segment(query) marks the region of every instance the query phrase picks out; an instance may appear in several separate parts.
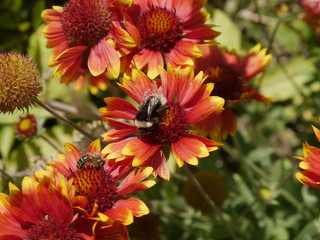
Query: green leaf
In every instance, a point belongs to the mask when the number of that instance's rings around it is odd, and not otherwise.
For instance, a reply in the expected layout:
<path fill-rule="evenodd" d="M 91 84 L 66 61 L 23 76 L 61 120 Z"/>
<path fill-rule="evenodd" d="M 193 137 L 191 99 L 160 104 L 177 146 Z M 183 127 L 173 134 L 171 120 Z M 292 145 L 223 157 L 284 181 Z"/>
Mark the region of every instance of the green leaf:
<path fill-rule="evenodd" d="M 211 25 L 212 24 L 218 25 L 218 27 L 213 28 L 217 31 L 222 33 L 216 38 L 217 42 L 221 44 L 221 46 L 226 46 L 229 50 L 234 49 L 238 52 L 242 51 L 241 50 L 242 37 L 241 32 L 239 28 L 230 18 L 226 13 L 216 8 L 213 12 L 213 17 L 208 21 Z"/>
<path fill-rule="evenodd" d="M 262 82 L 260 91 L 262 95 L 272 97 L 274 101 L 284 101 L 293 98 L 298 99 L 296 98 L 300 97 L 299 92 L 300 91 L 307 95 L 307 89 L 303 85 L 310 79 L 311 75 L 315 70 L 314 63 L 314 59 L 308 59 L 298 56 L 291 59 L 284 67 L 278 65 L 272 69 L 267 71 Z"/>
<path fill-rule="evenodd" d="M 32 23 L 34 28 L 35 28 L 39 27 L 42 22 L 41 15 L 42 10 L 44 10 L 46 4 L 44 0 L 39 0 L 37 1 L 36 1 L 32 8 Z"/>
<path fill-rule="evenodd" d="M 320 218 L 316 218 L 309 222 L 300 232 L 294 239 L 295 240 L 308 240 L 319 239 L 320 235 Z"/>
<path fill-rule="evenodd" d="M 292 52 L 296 52 L 300 51 L 300 31 L 298 32 L 293 30 L 292 27 L 291 28 L 289 24 L 280 24 L 276 34 L 275 37 L 276 42 L 283 48 L 288 51 L 292 53 Z"/>
<path fill-rule="evenodd" d="M 8 126 L 3 126 L 1 127 L 0 136 L 0 150 L 2 155 L 4 159 L 7 159 L 12 148 L 15 138 L 14 127 L 11 125 L 6 125 Z"/>

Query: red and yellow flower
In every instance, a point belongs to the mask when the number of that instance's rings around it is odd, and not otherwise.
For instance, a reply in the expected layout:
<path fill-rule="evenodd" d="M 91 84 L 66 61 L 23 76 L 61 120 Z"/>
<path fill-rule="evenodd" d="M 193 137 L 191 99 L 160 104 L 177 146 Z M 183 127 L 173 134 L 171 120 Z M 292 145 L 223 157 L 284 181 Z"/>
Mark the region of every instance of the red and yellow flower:
<path fill-rule="evenodd" d="M 204 55 L 196 61 L 196 71 L 204 71 L 208 76 L 206 82 L 214 83 L 214 88 L 212 92 L 212 95 L 220 96 L 226 100 L 225 110 L 219 115 L 212 115 L 202 121 L 194 124 L 196 132 L 202 135 L 209 135 L 213 139 L 225 139 L 229 134 L 234 135 L 237 130 L 237 120 L 235 115 L 228 105 L 247 99 L 252 99 L 266 103 L 272 100 L 271 99 L 260 95 L 258 91 L 245 84 L 251 79 L 266 68 L 269 64 L 271 60 L 271 55 L 266 53 L 267 49 L 265 48 L 261 49 L 261 45 L 259 44 L 251 49 L 245 57 L 240 57 L 235 53 L 216 46 L 204 46 L 200 47 Z"/>
<path fill-rule="evenodd" d="M 72 207 L 68 199 L 65 195 L 67 191 L 65 188 L 61 189 L 56 188 L 49 178 L 45 177 L 39 182 L 29 177 L 25 177 L 22 182 L 22 191 L 12 184 L 9 184 L 10 196 L 0 193 L 0 239 L 31 239 L 68 239 L 77 240 L 91 239 L 93 238 L 82 233 L 80 224 L 78 229 L 74 224 L 77 220 L 77 215 L 74 214 Z"/>
<path fill-rule="evenodd" d="M 213 114 L 219 114 L 223 109 L 224 101 L 221 97 L 210 96 L 213 88 L 213 83 L 203 84 L 205 80 L 202 72 L 194 76 L 193 67 L 179 68 L 172 68 L 169 63 L 167 71 L 159 67 L 160 75 L 160 80 L 151 80 L 142 72 L 136 69 L 133 70 L 132 77 L 124 78 L 120 85 L 121 89 L 125 92 L 137 103 L 141 106 L 146 99 L 153 94 L 161 97 L 167 100 L 161 111 L 157 112 L 156 121 L 153 126 L 147 129 L 139 129 L 135 121 L 139 110 L 129 102 L 120 98 L 114 97 L 105 98 L 105 101 L 108 106 L 100 109 L 101 115 L 107 124 L 114 128 L 103 134 L 104 141 L 113 143 L 108 144 L 102 151 L 106 158 L 129 162 L 135 167 L 142 167 L 151 166 L 154 170 L 154 174 L 168 180 L 170 175 L 166 162 L 166 150 L 171 149 L 174 158 L 180 168 L 186 162 L 196 166 L 199 158 L 203 158 L 209 156 L 209 152 L 216 150 L 221 144 L 203 137 L 196 135 L 190 133 L 190 125 L 198 122 Z M 133 123 L 116 120 L 121 119 L 134 121 Z"/>
<path fill-rule="evenodd" d="M 316 188 L 320 188 L 320 149 L 313 146 L 311 146 L 307 143 L 306 142 L 303 146 L 303 157 L 295 157 L 300 160 L 301 160 L 299 167 L 304 170 L 304 171 L 296 173 L 296 178 L 303 184 L 312 187 Z M 320 140 L 320 130 L 312 125 L 315 134 L 318 140 L 319 142 Z"/>
<path fill-rule="evenodd" d="M 95 94 L 99 89 L 106 90 L 108 83 L 108 79 L 114 79 L 118 77 L 120 72 L 120 62 L 119 49 L 124 48 L 130 48 L 135 46 L 134 41 L 127 32 L 120 27 L 121 15 L 121 10 L 131 5 L 130 1 L 116 0 L 71 0 L 63 7 L 55 6 L 51 9 L 44 10 L 42 14 L 42 18 L 47 25 L 43 31 L 44 36 L 48 39 L 47 46 L 54 49 L 49 60 L 49 66 L 56 66 L 55 74 L 60 77 L 62 83 L 66 83 L 75 82 L 77 88 L 81 88 L 85 85 L 86 78 L 89 78 L 90 91 Z"/>
<path fill-rule="evenodd" d="M 65 144 L 65 149 L 66 155 L 60 154 L 58 161 L 53 161 L 48 164 L 50 169 L 55 171 L 69 179 L 76 188 L 75 197 L 71 199 L 74 208 L 86 218 L 82 221 L 88 221 L 95 222 L 95 227 L 104 226 L 110 226 L 116 224 L 127 225 L 133 223 L 133 216 L 138 217 L 145 215 L 149 213 L 147 206 L 140 200 L 135 198 L 129 197 L 124 198 L 123 196 L 138 191 L 142 191 L 147 189 L 156 183 L 152 180 L 145 180 L 152 172 L 152 168 L 146 168 L 135 170 L 130 166 L 117 163 L 112 160 L 106 160 L 101 156 L 100 145 L 100 141 L 96 140 L 90 144 L 85 154 L 82 154 L 78 148 L 71 144 Z M 41 179 L 42 175 L 50 175 L 52 171 L 38 172 L 37 178 Z M 94 158 L 88 160 L 83 156 L 89 156 Z M 101 162 L 93 162 L 98 159 Z"/>
<path fill-rule="evenodd" d="M 26 138 L 34 136 L 37 132 L 37 121 L 34 115 L 29 114 L 23 117 L 20 117 L 20 121 L 15 124 L 15 132 L 18 136 L 22 138 Z"/>
<path fill-rule="evenodd" d="M 135 0 L 132 6 L 128 11 L 128 21 L 126 26 L 128 31 L 134 39 L 136 46 L 128 56 L 128 63 L 141 70 L 146 70 L 148 77 L 152 79 L 156 78 L 159 74 L 158 65 L 163 66 L 169 62 L 172 66 L 194 65 L 194 59 L 201 56 L 201 52 L 198 47 L 198 45 L 212 40 L 220 34 L 212 29 L 213 25 L 206 25 L 205 23 L 209 16 L 207 12 L 201 10 L 206 3 L 206 0 L 188 0 L 184 1 L 176 0 L 158 0 L 160 1 L 147 0 L 143 1 Z"/>

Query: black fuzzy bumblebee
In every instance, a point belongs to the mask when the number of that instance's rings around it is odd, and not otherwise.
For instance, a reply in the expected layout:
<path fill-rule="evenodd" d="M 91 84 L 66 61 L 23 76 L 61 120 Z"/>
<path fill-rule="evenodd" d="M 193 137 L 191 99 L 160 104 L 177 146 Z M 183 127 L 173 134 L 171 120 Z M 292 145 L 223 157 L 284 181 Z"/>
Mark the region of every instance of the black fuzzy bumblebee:
<path fill-rule="evenodd" d="M 100 154 L 95 153 L 92 155 L 88 153 L 86 153 L 82 155 L 79 160 L 78 160 L 76 165 L 78 170 L 82 170 L 87 163 L 91 163 L 94 167 L 97 171 L 98 170 L 105 164 L 105 162 L 102 158 Z"/>
<path fill-rule="evenodd" d="M 134 122 L 137 128 L 143 133 L 148 133 L 157 125 L 161 125 L 159 118 L 160 113 L 170 107 L 164 107 L 167 103 L 167 99 L 163 96 L 159 94 L 152 94 L 146 98 L 140 105 L 139 110 L 135 118 Z"/>

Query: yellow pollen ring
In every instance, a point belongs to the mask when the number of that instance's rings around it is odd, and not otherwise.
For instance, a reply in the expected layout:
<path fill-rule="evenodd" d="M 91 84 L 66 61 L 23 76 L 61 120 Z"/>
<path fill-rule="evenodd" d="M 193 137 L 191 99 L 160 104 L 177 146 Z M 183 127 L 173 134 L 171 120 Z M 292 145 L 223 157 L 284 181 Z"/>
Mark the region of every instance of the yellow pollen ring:
<path fill-rule="evenodd" d="M 167 32 L 172 28 L 174 20 L 169 14 L 168 12 L 159 10 L 157 11 L 151 12 L 148 16 L 146 20 L 147 28 L 155 34 L 163 34 Z"/>
<path fill-rule="evenodd" d="M 97 190 L 100 186 L 100 177 L 101 177 L 98 173 L 98 172 L 92 169 L 86 169 L 81 171 L 75 176 L 74 181 L 74 183 L 77 187 L 79 191 L 89 193 L 91 192 L 92 193 L 96 192 Z"/>
<path fill-rule="evenodd" d="M 174 109 L 171 107 L 163 111 L 160 115 L 159 119 L 161 124 L 168 125 L 172 124 L 174 121 L 175 117 L 174 113 Z"/>

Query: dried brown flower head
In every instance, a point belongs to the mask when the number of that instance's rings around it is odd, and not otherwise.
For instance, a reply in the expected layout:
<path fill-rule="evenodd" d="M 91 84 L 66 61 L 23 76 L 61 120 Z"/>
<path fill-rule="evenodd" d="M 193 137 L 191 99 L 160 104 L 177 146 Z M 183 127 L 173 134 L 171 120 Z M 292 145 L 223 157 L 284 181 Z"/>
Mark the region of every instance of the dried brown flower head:
<path fill-rule="evenodd" d="M 210 171 L 199 171 L 194 173 L 194 177 L 198 180 L 204 190 L 218 207 L 222 207 L 223 203 L 227 197 L 228 193 L 227 187 L 222 177 L 220 177 L 217 173 Z M 194 208 L 202 211 L 203 212 L 208 212 L 213 211 L 211 207 L 207 202 L 202 196 L 199 191 L 194 185 L 190 179 L 184 184 L 184 196 L 188 204 Z"/>
<path fill-rule="evenodd" d="M 33 104 L 36 99 L 42 88 L 39 81 L 40 75 L 38 68 L 34 61 L 27 56 L 17 53 L 12 52 L 8 53 L 0 53 L 0 113 L 12 112 L 18 109 L 28 109 L 29 106 Z"/>

